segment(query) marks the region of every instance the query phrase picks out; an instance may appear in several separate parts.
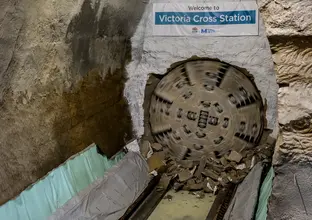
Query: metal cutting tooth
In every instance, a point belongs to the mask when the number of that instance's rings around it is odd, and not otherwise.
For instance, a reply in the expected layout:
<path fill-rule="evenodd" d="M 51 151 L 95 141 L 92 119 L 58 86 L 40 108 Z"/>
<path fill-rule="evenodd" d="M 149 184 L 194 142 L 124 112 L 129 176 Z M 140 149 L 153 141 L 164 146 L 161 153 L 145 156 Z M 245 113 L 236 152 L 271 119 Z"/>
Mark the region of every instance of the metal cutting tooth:
<path fill-rule="evenodd" d="M 191 85 L 195 85 L 199 80 L 198 74 L 196 74 L 197 72 L 196 68 L 193 64 L 194 62 L 192 63 L 190 62 L 185 64 L 185 69 L 186 69 L 185 73 L 189 81 L 190 86 Z"/>

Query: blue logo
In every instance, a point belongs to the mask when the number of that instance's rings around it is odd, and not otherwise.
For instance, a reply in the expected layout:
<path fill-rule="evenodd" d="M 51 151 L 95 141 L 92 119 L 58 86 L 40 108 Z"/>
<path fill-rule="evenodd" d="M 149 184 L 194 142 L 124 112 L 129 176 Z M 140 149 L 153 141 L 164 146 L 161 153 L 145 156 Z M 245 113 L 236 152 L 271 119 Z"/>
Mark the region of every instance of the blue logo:
<path fill-rule="evenodd" d="M 213 33 L 217 32 L 213 29 L 201 29 L 201 33 L 207 34 L 209 33 Z"/>

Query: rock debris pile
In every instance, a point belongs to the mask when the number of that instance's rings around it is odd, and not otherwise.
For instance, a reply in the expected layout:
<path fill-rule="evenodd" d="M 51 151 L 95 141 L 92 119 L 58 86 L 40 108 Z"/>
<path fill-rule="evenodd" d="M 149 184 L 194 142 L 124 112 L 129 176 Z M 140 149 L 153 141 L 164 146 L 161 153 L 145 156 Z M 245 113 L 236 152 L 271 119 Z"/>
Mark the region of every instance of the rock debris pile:
<path fill-rule="evenodd" d="M 216 193 L 221 188 L 230 183 L 239 183 L 245 178 L 254 165 L 260 161 L 266 163 L 270 163 L 272 158 L 275 141 L 271 140 L 263 144 L 251 149 L 247 149 L 239 152 L 233 150 L 222 156 L 220 156 L 215 153 L 203 155 L 197 159 L 191 159 L 186 156 L 182 159 L 178 159 L 170 154 L 169 150 L 158 143 L 151 143 L 145 140 L 141 145 L 141 154 L 146 157 L 150 168 L 150 172 L 158 171 L 162 172 L 166 171 L 166 175 L 174 179 L 174 183 L 173 187 L 176 191 L 180 190 L 197 191 L 201 190 L 208 193 Z"/>

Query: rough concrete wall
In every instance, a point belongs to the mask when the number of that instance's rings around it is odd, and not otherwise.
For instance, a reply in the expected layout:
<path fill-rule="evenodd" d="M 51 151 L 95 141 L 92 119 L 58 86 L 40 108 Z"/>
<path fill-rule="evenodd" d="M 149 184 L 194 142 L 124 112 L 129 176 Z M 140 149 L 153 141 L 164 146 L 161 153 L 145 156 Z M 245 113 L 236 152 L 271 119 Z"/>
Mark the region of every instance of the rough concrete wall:
<path fill-rule="evenodd" d="M 66 0 L 56 1 L 34 0 L 2 0 L 0 6 L 0 150 L 0 204 L 13 197 L 71 156 L 83 149 L 93 142 L 97 143 L 107 155 L 112 155 L 122 147 L 125 141 L 132 137 L 132 125 L 127 103 L 123 97 L 124 80 L 124 66 L 129 59 L 131 50 L 130 39 L 144 10 L 145 4 L 138 0 L 121 1 L 93 0 Z"/>
<path fill-rule="evenodd" d="M 262 15 L 263 15 L 273 54 L 278 82 L 280 86 L 278 94 L 278 120 L 280 127 L 280 132 L 274 156 L 274 160 L 276 175 L 273 186 L 273 191 L 269 207 L 269 213 L 270 219 L 284 219 L 291 220 L 312 219 L 311 214 L 312 206 L 310 193 L 312 190 L 310 177 L 312 170 L 311 166 L 312 158 L 312 107 L 311 103 L 312 99 L 312 15 L 312 1 L 308 0 L 260 0 L 259 4 Z"/>
<path fill-rule="evenodd" d="M 266 114 L 267 123 L 266 127 L 277 132 L 276 125 L 277 109 L 277 92 L 278 88 L 276 81 L 273 62 L 270 49 L 262 19 L 260 19 L 259 32 L 259 36 L 214 37 L 213 36 L 207 37 L 162 37 L 158 36 L 156 37 L 152 35 L 152 25 L 153 21 L 152 14 L 152 3 L 179 2 L 186 2 L 183 0 L 151 0 L 132 39 L 132 49 L 133 60 L 127 67 L 130 80 L 126 83 L 125 94 L 129 101 L 134 127 L 138 135 L 144 134 L 144 128 L 143 117 L 144 113 L 142 108 L 144 97 L 145 86 L 149 73 L 165 74 L 170 65 L 176 62 L 188 59 L 192 56 L 216 58 L 234 65 L 245 69 L 254 76 L 257 87 L 260 91 L 262 97 L 267 105 Z M 202 2 L 202 0 L 195 0 L 192 2 Z M 232 0 L 236 2 L 241 0 Z"/>
<path fill-rule="evenodd" d="M 276 159 L 275 163 L 277 164 L 283 155 L 293 162 L 306 161 L 312 161 L 311 157 L 312 149 L 309 143 L 312 141 L 311 136 L 310 120 L 312 111 L 311 99 L 312 87 L 312 4 L 311 0 L 291 0 L 266 1 L 262 0 L 259 5 L 264 18 L 273 54 L 278 83 L 280 84 L 278 95 L 278 121 L 280 125 L 280 140 L 276 150 L 280 155 Z M 279 19 L 273 19 L 278 13 Z"/>

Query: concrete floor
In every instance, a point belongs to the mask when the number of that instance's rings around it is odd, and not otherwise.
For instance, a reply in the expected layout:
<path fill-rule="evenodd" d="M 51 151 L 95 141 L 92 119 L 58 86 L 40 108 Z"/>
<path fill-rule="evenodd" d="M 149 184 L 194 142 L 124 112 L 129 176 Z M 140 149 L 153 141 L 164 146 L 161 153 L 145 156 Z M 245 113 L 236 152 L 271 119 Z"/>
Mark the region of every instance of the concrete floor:
<path fill-rule="evenodd" d="M 187 191 L 181 191 L 175 192 L 174 190 L 170 190 L 164 197 L 161 201 L 148 219 L 149 220 L 205 220 L 212 205 L 215 199 L 215 195 L 205 193 L 203 198 L 198 198 L 195 194 L 191 194 Z"/>

